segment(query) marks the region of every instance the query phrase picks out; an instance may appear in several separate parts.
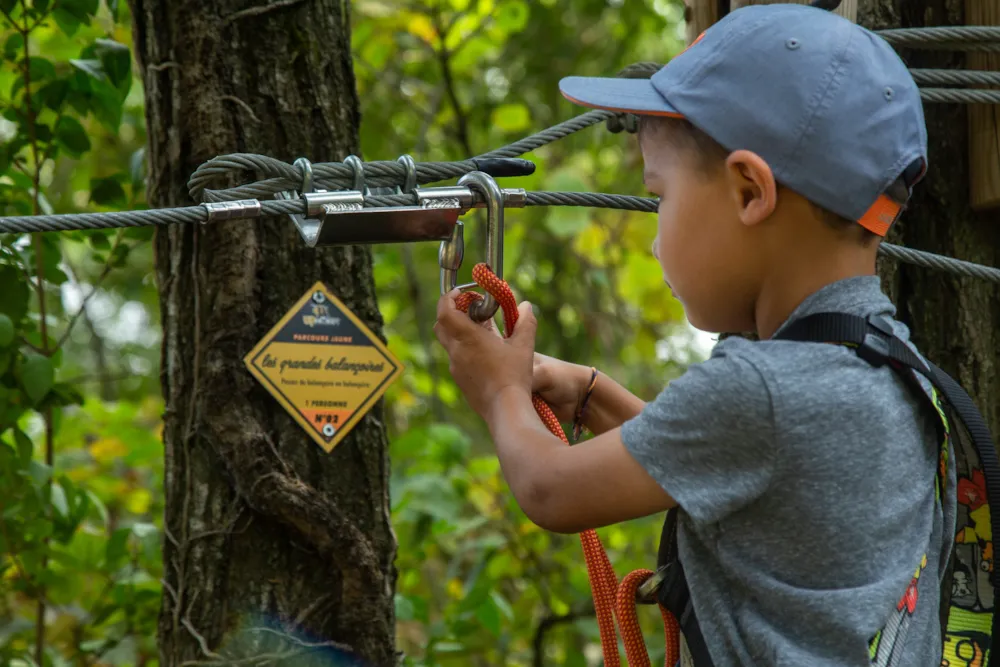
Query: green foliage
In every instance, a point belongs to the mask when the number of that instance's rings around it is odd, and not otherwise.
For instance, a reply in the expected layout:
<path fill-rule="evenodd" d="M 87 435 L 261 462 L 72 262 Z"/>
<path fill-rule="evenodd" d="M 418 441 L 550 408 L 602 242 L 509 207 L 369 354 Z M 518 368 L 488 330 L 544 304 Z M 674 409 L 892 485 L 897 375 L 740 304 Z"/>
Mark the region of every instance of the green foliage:
<path fill-rule="evenodd" d="M 138 353 L 106 335 L 122 306 L 146 298 L 141 310 L 147 313 L 153 290 L 128 287 L 149 273 L 149 255 L 142 252 L 148 233 L 124 236 L 108 230 L 34 236 L 0 235 L 0 467 L 0 665 L 138 664 L 155 655 L 155 631 L 160 595 L 161 454 L 157 436 L 160 408 L 153 380 L 116 383 L 110 359 L 143 361 L 151 371 L 156 352 L 146 343 Z M 141 207 L 144 183 L 131 175 L 130 159 L 144 142 L 141 100 L 128 97 L 134 89 L 127 15 L 96 0 L 0 0 L 0 215 L 96 210 L 88 204 Z M 43 651 L 36 652 L 36 618 L 44 612 Z M 130 267 L 129 250 L 138 250 L 139 262 Z M 92 377 L 100 379 L 99 396 Z"/>
<path fill-rule="evenodd" d="M 35 622 L 40 599 L 46 601 L 44 665 L 153 665 L 160 598 L 163 491 L 158 306 L 148 229 L 0 237 L 0 665 L 35 665 Z M 459 398 L 431 329 L 437 292 L 437 245 L 375 246 L 375 279 L 390 346 L 408 371 L 385 395 L 391 444 L 393 521 L 399 542 L 397 598 L 398 642 L 410 665 L 533 664 L 593 665 L 599 663 L 598 630 L 590 609 L 589 585 L 577 537 L 549 534 L 530 523 L 508 493 L 485 429 Z M 558 95 L 558 79 L 569 74 L 612 74 L 634 61 L 661 60 L 680 49 L 681 2 L 675 0 L 623 1 L 425 0 L 404 3 L 362 0 L 352 4 L 354 61 L 362 109 L 362 148 L 366 159 L 392 159 L 406 152 L 418 160 L 459 159 L 484 152 L 582 112 Z M 0 215 L 144 208 L 145 136 L 142 90 L 135 77 L 126 3 L 115 0 L 0 0 Z M 649 399 L 688 361 L 687 329 L 679 304 L 669 296 L 649 250 L 655 231 L 652 215 L 591 209 L 549 208 L 508 211 L 504 272 L 519 298 L 535 302 L 540 312 L 539 350 L 598 367 Z M 504 185 L 539 190 L 587 190 L 641 194 L 641 167 L 633 136 L 595 127 L 526 155 L 538 164 L 535 175 L 505 180 Z M 654 562 L 658 517 L 599 531 L 619 575 Z M 482 216 L 470 214 L 463 281 L 482 250 Z M 663 649 L 656 612 L 641 613 L 655 662 Z"/>

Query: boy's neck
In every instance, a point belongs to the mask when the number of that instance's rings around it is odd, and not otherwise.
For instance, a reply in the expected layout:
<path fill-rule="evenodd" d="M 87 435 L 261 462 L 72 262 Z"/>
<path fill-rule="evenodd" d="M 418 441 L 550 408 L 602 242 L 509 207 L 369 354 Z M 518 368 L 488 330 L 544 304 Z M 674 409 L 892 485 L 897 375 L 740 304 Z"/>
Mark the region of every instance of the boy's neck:
<path fill-rule="evenodd" d="M 837 254 L 828 253 L 819 258 L 809 257 L 804 253 L 793 259 L 776 265 L 764 280 L 754 308 L 756 331 L 761 340 L 769 339 L 807 297 L 829 284 L 852 277 L 875 275 L 875 261 L 877 246 L 859 252 L 855 247 Z"/>

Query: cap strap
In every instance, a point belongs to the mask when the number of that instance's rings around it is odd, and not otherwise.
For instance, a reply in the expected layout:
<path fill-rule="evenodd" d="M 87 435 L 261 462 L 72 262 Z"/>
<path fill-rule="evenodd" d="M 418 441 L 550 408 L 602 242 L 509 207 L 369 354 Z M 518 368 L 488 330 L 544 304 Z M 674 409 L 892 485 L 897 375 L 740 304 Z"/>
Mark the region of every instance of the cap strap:
<path fill-rule="evenodd" d="M 903 208 L 901 204 L 895 201 L 886 194 L 882 194 L 861 218 L 858 222 L 865 228 L 880 237 L 884 237 L 892 225 L 898 218 Z"/>

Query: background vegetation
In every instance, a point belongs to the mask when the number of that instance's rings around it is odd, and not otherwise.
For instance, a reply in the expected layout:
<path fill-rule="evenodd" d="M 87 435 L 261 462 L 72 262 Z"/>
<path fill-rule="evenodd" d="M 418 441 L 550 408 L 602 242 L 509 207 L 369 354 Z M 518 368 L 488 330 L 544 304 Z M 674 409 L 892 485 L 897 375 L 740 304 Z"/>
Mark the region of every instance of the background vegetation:
<path fill-rule="evenodd" d="M 0 236 L 0 665 L 156 665 L 155 636 L 161 589 L 162 449 L 160 443 L 159 322 L 150 248 L 151 229 Z M 600 661 L 585 569 L 576 538 L 548 534 L 531 525 L 511 500 L 483 426 L 459 398 L 431 329 L 438 282 L 435 245 L 376 247 L 376 283 L 390 347 L 407 365 L 407 374 L 386 394 L 393 466 L 393 520 L 399 541 L 398 642 L 411 664 L 596 664 Z M 361 98 L 363 159 L 391 159 L 408 152 L 418 161 L 457 159 L 479 154 L 581 112 L 558 93 L 558 79 L 569 74 L 608 75 L 637 60 L 663 61 L 682 47 L 682 3 L 676 1 L 424 0 L 403 3 L 358 0 L 353 5 L 355 73 Z M 131 53 L 130 18 L 119 0 L 0 0 L 0 215 L 143 208 L 145 131 L 142 92 Z M 649 215 L 567 208 L 508 212 L 504 270 L 517 294 L 540 307 L 539 351 L 600 367 L 648 399 L 704 349 L 665 288 L 649 251 L 655 228 Z M 600 126 L 526 155 L 539 166 L 533 176 L 504 181 L 513 188 L 643 193 L 635 138 Z M 651 519 L 600 531 L 619 573 L 653 564 L 659 524 Z M 482 250 L 475 220 L 467 235 L 467 271 Z M 654 655 L 660 650 L 654 631 L 649 633 Z M 643 618 L 655 630 L 655 611 Z"/>

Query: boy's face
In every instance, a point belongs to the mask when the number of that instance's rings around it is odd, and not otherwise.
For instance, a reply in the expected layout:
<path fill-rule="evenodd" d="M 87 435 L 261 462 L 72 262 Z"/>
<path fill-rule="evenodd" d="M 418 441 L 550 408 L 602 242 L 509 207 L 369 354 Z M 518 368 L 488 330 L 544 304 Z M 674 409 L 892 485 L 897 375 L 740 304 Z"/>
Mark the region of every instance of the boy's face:
<path fill-rule="evenodd" d="M 661 135 L 668 129 L 652 129 L 640 133 L 639 140 L 644 162 L 644 182 L 649 191 L 660 198 L 657 233 L 652 250 L 662 268 L 664 280 L 684 307 L 689 321 L 697 328 L 711 332 L 752 331 L 754 326 L 754 296 L 759 280 L 751 248 L 752 242 L 739 218 L 739 191 L 733 187 L 724 164 L 706 166 L 692 149 L 676 148 Z"/>

